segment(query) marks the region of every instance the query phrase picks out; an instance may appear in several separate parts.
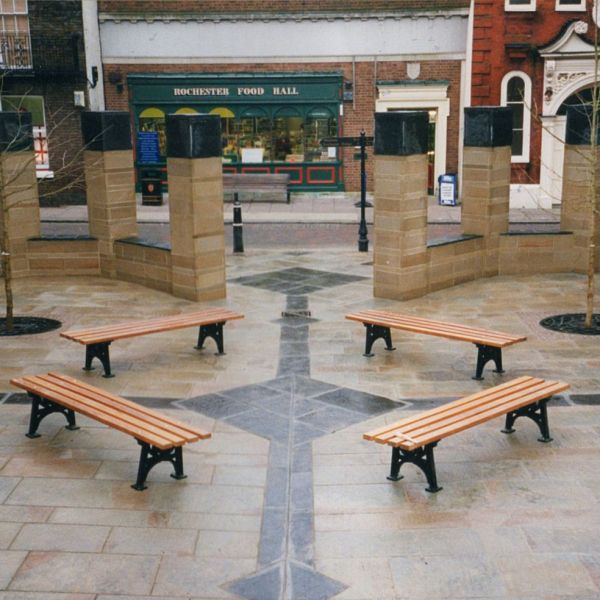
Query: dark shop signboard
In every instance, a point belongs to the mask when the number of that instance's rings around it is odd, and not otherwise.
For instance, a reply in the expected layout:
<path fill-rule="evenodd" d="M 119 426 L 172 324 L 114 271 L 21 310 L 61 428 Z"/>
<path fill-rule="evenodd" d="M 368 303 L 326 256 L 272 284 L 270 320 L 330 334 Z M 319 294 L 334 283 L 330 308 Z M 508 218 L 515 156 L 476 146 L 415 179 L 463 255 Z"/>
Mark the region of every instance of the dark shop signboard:
<path fill-rule="evenodd" d="M 342 77 L 337 74 L 302 74 L 276 75 L 262 74 L 255 76 L 210 75 L 205 77 L 200 75 L 181 76 L 157 75 L 129 75 L 128 80 L 129 86 L 133 93 L 133 103 L 171 103 L 180 104 L 187 101 L 226 103 L 282 103 L 315 102 L 320 103 L 339 102 Z"/>

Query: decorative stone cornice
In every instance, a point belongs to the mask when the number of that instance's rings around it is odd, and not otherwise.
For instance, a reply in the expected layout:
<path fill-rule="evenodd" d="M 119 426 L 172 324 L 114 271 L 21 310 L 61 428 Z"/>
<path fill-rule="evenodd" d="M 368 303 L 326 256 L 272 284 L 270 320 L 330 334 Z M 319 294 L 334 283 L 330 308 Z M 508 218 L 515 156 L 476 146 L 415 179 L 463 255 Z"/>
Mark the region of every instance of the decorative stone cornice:
<path fill-rule="evenodd" d="M 358 20 L 365 21 L 376 20 L 433 19 L 461 17 L 468 17 L 469 10 L 465 9 L 406 11 L 366 12 L 343 13 L 339 12 L 281 13 L 214 13 L 210 14 L 188 13 L 108 13 L 99 13 L 99 23 L 110 22 L 119 23 L 123 22 L 134 23 L 152 23 L 156 22 L 165 23 L 177 22 L 181 23 L 192 22 L 205 23 L 234 22 L 270 22 L 277 21 L 281 22 L 324 21 L 349 21 Z"/>

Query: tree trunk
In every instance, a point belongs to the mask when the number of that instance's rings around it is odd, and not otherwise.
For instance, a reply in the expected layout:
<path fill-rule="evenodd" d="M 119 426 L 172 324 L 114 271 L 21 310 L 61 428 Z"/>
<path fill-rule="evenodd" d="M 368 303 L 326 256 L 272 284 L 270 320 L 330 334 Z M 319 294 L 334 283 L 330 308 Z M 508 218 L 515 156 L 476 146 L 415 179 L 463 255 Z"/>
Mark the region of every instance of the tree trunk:
<path fill-rule="evenodd" d="M 6 328 L 8 332 L 12 332 L 14 325 L 14 319 L 13 315 L 14 307 L 14 302 L 12 290 L 12 279 L 9 232 L 9 214 L 8 199 L 4 193 L 4 162 L 0 156 L 0 208 L 2 212 L 2 234 L 0 246 L 0 255 L 1 259 L 2 273 L 4 280 L 4 284 L 6 307 Z"/>
<path fill-rule="evenodd" d="M 12 281 L 11 272 L 10 255 L 3 251 L 2 254 L 2 270 L 4 277 L 4 286 L 6 301 L 6 328 L 8 332 L 12 332 L 14 325 L 14 319 L 13 315 L 14 305 L 12 289 Z"/>
<path fill-rule="evenodd" d="M 593 323 L 594 292 L 595 262 L 595 245 L 593 241 L 589 244 L 588 251 L 587 284 L 586 310 L 585 323 L 586 327 L 591 328 Z M 596 221 L 592 218 L 592 222 Z"/>

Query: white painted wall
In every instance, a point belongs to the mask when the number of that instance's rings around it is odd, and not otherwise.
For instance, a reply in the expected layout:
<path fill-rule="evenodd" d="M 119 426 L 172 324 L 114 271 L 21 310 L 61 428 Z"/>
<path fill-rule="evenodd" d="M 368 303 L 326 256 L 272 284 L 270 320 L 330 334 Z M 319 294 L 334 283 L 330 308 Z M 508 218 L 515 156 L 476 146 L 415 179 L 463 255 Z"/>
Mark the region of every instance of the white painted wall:
<path fill-rule="evenodd" d="M 86 63 L 86 71 L 88 82 L 88 87 L 89 109 L 93 111 L 101 111 L 105 109 L 104 98 L 102 63 L 98 15 L 97 0 L 86 0 L 82 5 L 82 17 L 84 36 Z M 92 88 L 89 84 L 92 80 L 91 66 L 96 66 L 98 70 L 98 81 L 95 87 Z"/>
<path fill-rule="evenodd" d="M 373 19 L 363 18 L 304 20 L 196 21 L 146 22 L 114 21 L 101 16 L 100 34 L 104 63 L 165 63 L 189 60 L 196 63 L 217 62 L 255 62 L 259 60 L 293 60 L 299 62 L 354 57 L 375 57 L 379 60 L 396 59 L 406 60 L 415 57 L 423 59 L 448 58 L 465 59 L 468 29 L 468 14 Z"/>

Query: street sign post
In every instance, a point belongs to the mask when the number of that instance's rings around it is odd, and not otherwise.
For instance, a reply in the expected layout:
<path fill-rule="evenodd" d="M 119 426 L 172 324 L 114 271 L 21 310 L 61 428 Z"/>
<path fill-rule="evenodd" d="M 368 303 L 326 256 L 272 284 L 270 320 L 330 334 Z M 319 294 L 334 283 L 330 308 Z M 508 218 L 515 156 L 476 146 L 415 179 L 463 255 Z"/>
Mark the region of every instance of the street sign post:
<path fill-rule="evenodd" d="M 361 174 L 361 197 L 360 202 L 361 216 L 359 228 L 358 250 L 362 252 L 368 252 L 369 241 L 367 236 L 368 232 L 366 223 L 365 212 L 366 204 L 366 145 L 373 145 L 373 136 L 366 136 L 364 129 L 359 136 L 347 136 L 323 138 L 321 141 L 321 146 L 356 146 L 360 147 Z"/>

